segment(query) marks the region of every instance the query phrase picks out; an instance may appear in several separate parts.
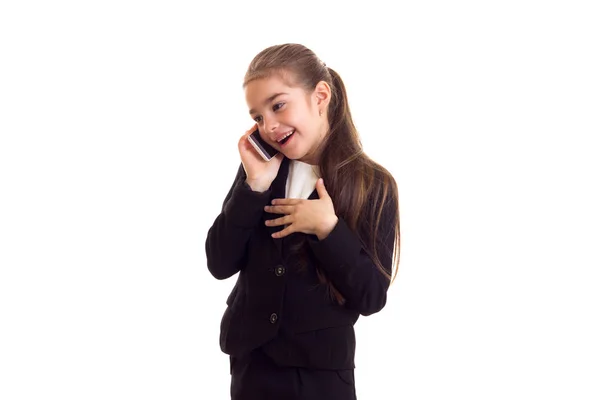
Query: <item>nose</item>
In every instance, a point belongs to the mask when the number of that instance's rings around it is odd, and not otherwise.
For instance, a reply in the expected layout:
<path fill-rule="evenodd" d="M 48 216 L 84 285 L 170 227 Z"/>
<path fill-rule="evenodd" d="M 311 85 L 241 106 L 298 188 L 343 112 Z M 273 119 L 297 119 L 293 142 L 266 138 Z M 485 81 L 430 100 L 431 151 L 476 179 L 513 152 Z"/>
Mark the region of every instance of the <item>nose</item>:
<path fill-rule="evenodd" d="M 275 132 L 276 129 L 278 125 L 276 118 L 268 117 L 265 116 L 264 118 L 265 130 L 269 133 Z"/>

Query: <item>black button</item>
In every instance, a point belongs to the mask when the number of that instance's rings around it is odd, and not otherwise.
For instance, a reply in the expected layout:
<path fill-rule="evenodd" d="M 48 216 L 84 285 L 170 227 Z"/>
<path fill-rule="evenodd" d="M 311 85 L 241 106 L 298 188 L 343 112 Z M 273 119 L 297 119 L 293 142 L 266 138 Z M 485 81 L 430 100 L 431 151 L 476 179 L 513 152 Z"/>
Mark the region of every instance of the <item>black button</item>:
<path fill-rule="evenodd" d="M 270 322 L 273 324 L 275 324 L 278 318 L 277 314 L 276 313 L 272 313 L 270 317 Z"/>
<path fill-rule="evenodd" d="M 285 274 L 285 267 L 281 266 L 276 267 L 275 270 L 275 275 L 277 276 L 281 276 Z"/>

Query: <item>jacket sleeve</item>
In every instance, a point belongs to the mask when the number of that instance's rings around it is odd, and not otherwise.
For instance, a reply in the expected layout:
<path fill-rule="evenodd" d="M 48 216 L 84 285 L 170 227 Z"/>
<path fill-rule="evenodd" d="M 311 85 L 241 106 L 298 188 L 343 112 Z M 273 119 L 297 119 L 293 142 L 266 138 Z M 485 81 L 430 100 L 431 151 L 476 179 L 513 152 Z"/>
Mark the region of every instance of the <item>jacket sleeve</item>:
<path fill-rule="evenodd" d="M 240 271 L 245 261 L 247 244 L 254 229 L 260 221 L 265 206 L 269 203 L 271 191 L 255 192 L 245 183 L 246 175 L 241 163 L 236 177 L 223 203 L 221 212 L 216 218 L 207 235 L 205 246 L 208 270 L 217 279 L 226 279 Z"/>
<path fill-rule="evenodd" d="M 325 271 L 335 287 L 346 299 L 345 307 L 356 310 L 361 314 L 366 316 L 378 312 L 385 306 L 390 282 L 382 273 L 365 251 L 357 235 L 351 230 L 343 219 L 338 216 L 338 222 L 328 236 L 322 240 L 309 239 L 310 246 L 319 263 Z M 378 229 L 378 236 L 377 253 L 384 269 L 390 274 L 392 269 L 395 229 L 394 221 L 398 205 L 396 196 L 389 196 L 385 203 Z"/>

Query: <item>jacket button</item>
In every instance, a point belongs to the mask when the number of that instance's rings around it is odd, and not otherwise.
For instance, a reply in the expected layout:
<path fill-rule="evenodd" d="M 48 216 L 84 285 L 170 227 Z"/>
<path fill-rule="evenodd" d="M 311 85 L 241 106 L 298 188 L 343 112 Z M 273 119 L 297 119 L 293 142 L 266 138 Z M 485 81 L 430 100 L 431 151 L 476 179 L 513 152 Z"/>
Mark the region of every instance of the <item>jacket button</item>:
<path fill-rule="evenodd" d="M 273 324 L 275 324 L 278 318 L 277 314 L 276 313 L 272 313 L 270 317 L 270 322 Z"/>
<path fill-rule="evenodd" d="M 281 276 L 285 274 L 285 267 L 281 266 L 276 267 L 275 271 L 275 275 L 277 276 Z"/>

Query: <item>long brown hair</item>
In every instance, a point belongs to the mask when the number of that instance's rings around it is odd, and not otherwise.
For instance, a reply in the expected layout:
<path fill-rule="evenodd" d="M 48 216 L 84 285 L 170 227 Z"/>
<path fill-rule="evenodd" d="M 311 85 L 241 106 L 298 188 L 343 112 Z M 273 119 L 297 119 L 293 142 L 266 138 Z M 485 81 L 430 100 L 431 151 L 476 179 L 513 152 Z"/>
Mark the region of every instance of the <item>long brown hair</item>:
<path fill-rule="evenodd" d="M 345 220 L 351 230 L 357 234 L 365 250 L 382 274 L 393 282 L 398 271 L 400 248 L 400 232 L 397 185 L 392 175 L 383 167 L 367 156 L 363 151 L 359 135 L 352 119 L 344 83 L 338 73 L 323 63 L 311 50 L 300 44 L 289 43 L 268 47 L 257 54 L 248 67 L 244 80 L 243 87 L 252 81 L 278 74 L 288 81 L 291 76 L 292 81 L 289 85 L 304 88 L 307 94 L 312 93 L 318 83 L 324 81 L 331 87 L 331 100 L 328 107 L 329 131 L 320 145 L 320 158 L 318 162 L 320 172 L 333 203 L 337 215 Z M 388 271 L 381 263 L 377 250 L 378 244 L 385 238 L 379 238 L 377 234 L 384 206 L 391 202 L 395 207 L 395 213 L 393 217 L 394 237 L 393 256 L 392 270 Z M 331 297 L 342 305 L 345 299 L 332 284 L 322 269 L 317 266 L 317 275 L 322 283 L 327 284 Z M 308 257 L 305 240 L 296 249 L 300 259 Z"/>

